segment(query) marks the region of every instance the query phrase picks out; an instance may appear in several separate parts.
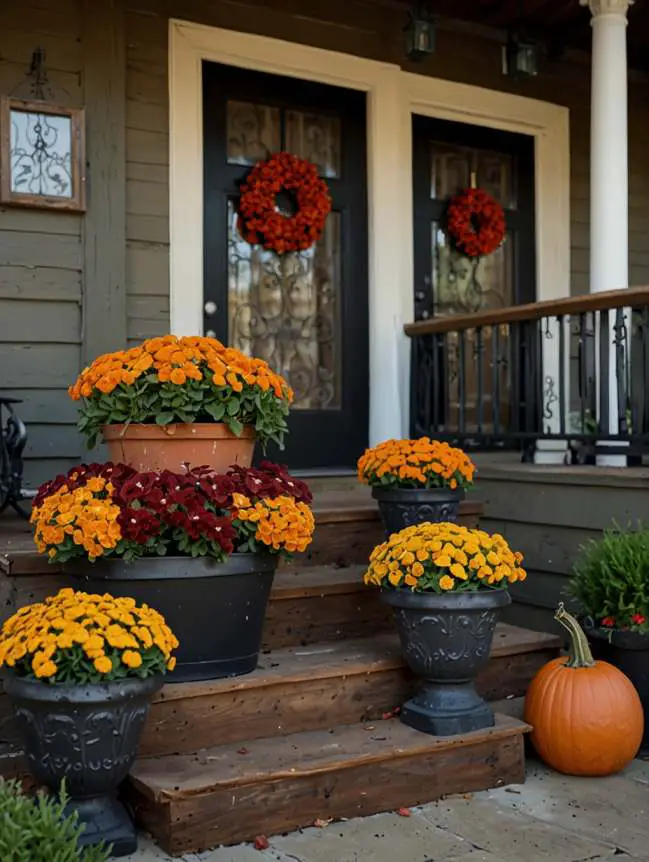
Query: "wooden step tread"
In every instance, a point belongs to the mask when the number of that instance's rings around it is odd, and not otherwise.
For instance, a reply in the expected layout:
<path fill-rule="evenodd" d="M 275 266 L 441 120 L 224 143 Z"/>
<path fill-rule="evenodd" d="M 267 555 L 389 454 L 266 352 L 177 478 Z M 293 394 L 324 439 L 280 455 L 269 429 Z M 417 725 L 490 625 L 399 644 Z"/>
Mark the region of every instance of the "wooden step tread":
<path fill-rule="evenodd" d="M 177 755 L 139 760 L 131 773 L 131 779 L 148 797 L 157 800 L 181 799 L 210 792 L 217 788 L 233 788 L 248 784 L 309 776 L 322 772 L 343 769 L 353 765 L 378 761 L 395 761 L 404 757 L 470 746 L 486 739 L 496 740 L 526 732 L 530 729 L 528 725 L 506 715 L 498 715 L 493 728 L 460 736 L 434 737 L 411 729 L 397 719 L 382 721 L 375 725 L 341 725 L 328 730 L 309 731 L 280 738 L 273 737 L 253 740 L 245 746 L 245 753 L 231 745 L 209 748 L 190 755 Z"/>
<path fill-rule="evenodd" d="M 247 740 L 319 730 L 338 724 L 377 721 L 413 694 L 417 684 L 403 660 L 396 632 L 392 630 L 369 638 L 354 638 L 275 650 L 260 657 L 260 668 L 245 676 L 207 682 L 168 684 L 155 699 L 141 739 L 140 753 L 143 757 L 187 753 L 221 744 L 241 744 Z M 503 624 L 497 628 L 490 660 L 476 680 L 477 691 L 489 700 L 522 695 L 539 668 L 559 653 L 558 640 Z"/>
<path fill-rule="evenodd" d="M 360 673 L 369 674 L 389 668 L 402 666 L 403 662 L 397 634 L 388 632 L 369 637 L 314 644 L 303 647 L 291 647 L 271 651 L 260 656 L 259 666 L 254 672 L 243 676 L 205 682 L 168 684 L 155 698 L 154 702 L 200 697 L 215 692 L 241 692 L 278 683 L 287 684 L 330 677 L 342 677 Z M 491 651 L 492 659 L 561 647 L 561 639 L 551 634 L 540 633 L 503 623 L 498 623 Z"/>
<path fill-rule="evenodd" d="M 243 747 L 228 745 L 206 749 L 192 755 L 162 757 L 136 761 L 125 790 L 140 825 L 154 836 L 165 851 L 174 855 L 253 840 L 258 835 L 272 835 L 311 825 L 318 818 L 351 818 L 427 803 L 449 794 L 471 792 L 524 781 L 524 736 L 529 726 L 509 716 L 497 715 L 495 727 L 462 736 L 441 738 L 420 733 L 393 719 L 370 725 L 338 725 L 330 729 L 302 732 L 281 739 L 257 738 Z"/>

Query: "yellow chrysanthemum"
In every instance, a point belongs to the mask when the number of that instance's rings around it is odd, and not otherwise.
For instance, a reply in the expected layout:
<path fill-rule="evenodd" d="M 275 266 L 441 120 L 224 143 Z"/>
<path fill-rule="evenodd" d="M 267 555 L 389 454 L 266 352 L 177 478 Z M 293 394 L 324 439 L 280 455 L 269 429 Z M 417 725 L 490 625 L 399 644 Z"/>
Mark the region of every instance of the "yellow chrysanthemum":
<path fill-rule="evenodd" d="M 523 555 L 511 551 L 505 539 L 499 534 L 490 535 L 483 531 L 448 522 L 418 524 L 391 535 L 388 540 L 372 551 L 364 582 L 373 586 L 407 587 L 416 591 L 434 590 L 436 582 L 440 589 L 460 591 L 477 584 L 484 588 L 499 588 L 506 584 L 524 580 L 527 575 L 521 565 Z M 488 566 L 487 560 L 499 561 Z M 436 572 L 440 580 L 435 580 Z M 413 552 L 413 546 L 419 549 Z"/>
<path fill-rule="evenodd" d="M 145 605 L 138 607 L 132 598 L 115 598 L 109 595 L 91 595 L 66 589 L 42 602 L 22 608 L 5 622 L 0 631 L 0 667 L 10 667 L 18 676 L 32 676 L 37 679 L 50 679 L 60 671 L 68 680 L 77 671 L 81 680 L 87 681 L 89 673 L 108 674 L 121 663 L 128 668 L 136 670 L 143 665 L 145 655 L 152 673 L 163 672 L 172 659 L 171 653 L 179 644 L 161 614 Z"/>

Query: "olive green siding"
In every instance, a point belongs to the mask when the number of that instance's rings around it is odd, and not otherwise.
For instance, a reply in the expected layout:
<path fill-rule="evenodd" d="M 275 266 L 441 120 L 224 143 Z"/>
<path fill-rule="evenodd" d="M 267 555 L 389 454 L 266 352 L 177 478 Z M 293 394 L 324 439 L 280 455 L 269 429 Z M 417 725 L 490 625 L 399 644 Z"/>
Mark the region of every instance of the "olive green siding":
<path fill-rule="evenodd" d="M 81 456 L 84 450 L 74 427 L 74 410 L 64 391 L 86 357 L 169 329 L 169 274 L 168 19 L 173 16 L 219 27 L 243 30 L 395 63 L 403 63 L 402 10 L 378 3 L 370 15 L 366 1 L 342 0 L 307 5 L 297 0 L 165 0 L 5 0 L 0 6 L 0 93 L 30 96 L 24 75 L 36 46 L 45 48 L 52 100 L 76 106 L 86 105 L 88 113 L 88 213 L 84 216 L 35 210 L 0 209 L 0 389 L 26 398 L 23 414 L 29 421 L 28 478 L 34 483 Z M 408 70 L 494 89 L 503 89 L 565 105 L 571 110 L 572 293 L 588 291 L 589 63 L 581 57 L 546 63 L 537 79 L 516 84 L 500 74 L 500 45 L 491 38 L 467 34 L 466 29 L 441 28 L 436 55 Z M 649 283 L 649 163 L 646 158 L 649 129 L 649 83 L 634 78 L 630 88 L 630 282 L 636 285 Z"/>

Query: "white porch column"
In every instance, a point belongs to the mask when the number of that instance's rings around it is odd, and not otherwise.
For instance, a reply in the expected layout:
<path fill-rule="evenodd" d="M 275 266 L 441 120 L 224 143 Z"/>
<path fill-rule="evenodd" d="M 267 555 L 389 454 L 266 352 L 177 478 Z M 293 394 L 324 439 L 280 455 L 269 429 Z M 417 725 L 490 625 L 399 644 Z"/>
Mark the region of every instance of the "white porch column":
<path fill-rule="evenodd" d="M 626 41 L 627 13 L 634 0 L 580 0 L 581 5 L 589 6 L 592 16 L 591 136 L 590 155 L 590 293 L 628 288 L 628 159 L 627 46 Z M 609 431 L 617 432 L 617 391 L 615 379 L 615 353 L 610 332 L 611 344 L 609 364 Z M 597 462 L 610 466 L 625 466 L 625 456 L 602 456 Z"/>

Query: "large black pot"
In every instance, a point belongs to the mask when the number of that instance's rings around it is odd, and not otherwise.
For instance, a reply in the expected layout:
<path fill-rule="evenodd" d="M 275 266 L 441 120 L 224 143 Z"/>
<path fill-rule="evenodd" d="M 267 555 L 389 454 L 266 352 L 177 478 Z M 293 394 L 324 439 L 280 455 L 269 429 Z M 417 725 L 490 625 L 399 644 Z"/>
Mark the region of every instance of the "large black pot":
<path fill-rule="evenodd" d="M 445 736 L 465 733 L 493 726 L 494 714 L 491 708 L 476 692 L 474 682 L 478 674 L 488 663 L 493 636 L 500 609 L 512 602 L 508 592 L 504 589 L 445 594 L 415 593 L 407 589 L 386 589 L 380 590 L 383 601 L 392 606 L 405 661 L 416 676 L 422 678 L 422 687 L 417 695 L 405 703 L 401 711 L 401 720 L 413 728 L 432 735 Z"/>
<path fill-rule="evenodd" d="M 623 672 L 631 681 L 639 694 L 645 716 L 645 729 L 640 751 L 643 756 L 649 754 L 649 635 L 633 632 L 626 632 L 619 630 L 606 630 L 594 625 L 593 620 L 587 619 L 583 621 L 583 627 L 588 637 L 594 658 L 609 662 Z"/>
<path fill-rule="evenodd" d="M 66 565 L 65 570 L 83 582 L 77 586 L 93 593 L 108 593 L 116 597 L 130 596 L 140 603 L 145 602 L 163 615 L 179 641 L 176 669 L 166 679 L 172 683 L 215 679 L 246 674 L 255 669 L 257 665 L 267 604 L 278 559 L 276 555 L 240 553 L 232 555 L 224 564 L 209 558 L 172 557 L 143 558 L 129 564 L 118 558 L 102 560 L 92 563 L 75 561 Z"/>
<path fill-rule="evenodd" d="M 381 515 L 387 537 L 407 527 L 426 522 L 457 522 L 460 505 L 465 492 L 461 489 L 453 490 L 446 488 L 415 489 L 374 487 L 371 494 L 378 502 Z"/>
<path fill-rule="evenodd" d="M 117 799 L 117 787 L 126 778 L 136 757 L 140 735 L 147 715 L 151 698 L 163 685 L 163 676 L 156 676 L 145 679 L 130 679 L 91 685 L 49 684 L 6 674 L 5 689 L 12 703 L 24 744 L 30 771 L 39 782 L 58 792 L 64 779 L 70 799 L 66 813 L 78 812 L 80 821 L 85 827 L 80 840 L 81 845 L 93 845 L 104 841 L 113 845 L 112 856 L 123 856 L 135 852 L 137 845 L 135 828 L 125 808 Z"/>

